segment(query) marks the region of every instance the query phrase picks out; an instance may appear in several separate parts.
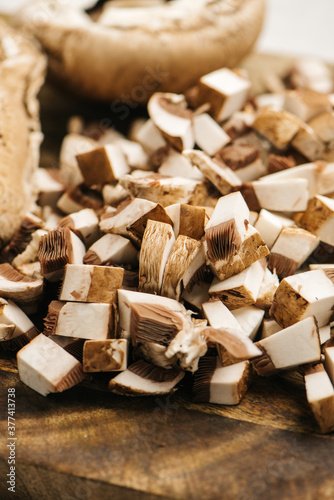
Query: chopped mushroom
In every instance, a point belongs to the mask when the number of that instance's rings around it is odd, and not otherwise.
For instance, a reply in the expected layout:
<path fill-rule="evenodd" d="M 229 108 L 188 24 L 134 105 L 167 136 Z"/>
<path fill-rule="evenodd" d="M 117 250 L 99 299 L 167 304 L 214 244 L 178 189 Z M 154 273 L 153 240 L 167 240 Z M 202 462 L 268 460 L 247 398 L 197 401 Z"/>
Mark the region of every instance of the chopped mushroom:
<path fill-rule="evenodd" d="M 185 204 L 181 204 L 177 203 L 166 207 L 166 213 L 172 219 L 174 233 L 176 238 L 180 235 L 187 236 L 199 240 L 204 236 L 204 229 L 210 217 L 209 212 L 209 207 L 205 207 L 193 206 Z"/>
<path fill-rule="evenodd" d="M 125 158 L 119 146 L 112 144 L 108 144 L 77 155 L 76 156 L 85 184 L 89 186 L 106 184 L 118 179 L 129 172 L 130 168 L 127 163 Z"/>
<path fill-rule="evenodd" d="M 83 377 L 82 365 L 72 356 L 50 339 L 41 333 L 17 353 L 17 360 L 20 379 L 28 386 L 42 395 L 46 396 L 50 393 L 61 392 L 72 387 L 82 381 Z"/>
<path fill-rule="evenodd" d="M 271 142 L 277 149 L 282 150 L 286 149 L 299 130 L 300 126 L 300 120 L 292 114 L 285 111 L 278 111 L 268 108 L 264 108 L 258 113 L 252 126 L 254 130 L 255 130 Z"/>
<path fill-rule="evenodd" d="M 330 198 L 320 195 L 316 195 L 313 199 L 309 201 L 307 208 L 299 221 L 299 225 L 308 231 L 318 236 L 320 240 L 330 245 L 334 245 L 334 200 Z"/>
<path fill-rule="evenodd" d="M 0 299 L 0 321 L 1 325 L 8 325 L 11 329 L 14 324 L 14 330 L 12 335 L 8 338 L 0 340 L 0 352 L 16 352 L 31 341 L 39 333 L 35 326 L 25 313 L 15 303 L 10 300 Z"/>
<path fill-rule="evenodd" d="M 5 299 L 12 299 L 26 311 L 24 312 L 31 313 L 36 312 L 39 300 L 41 299 L 43 292 L 44 285 L 42 279 L 36 279 L 23 275 L 16 270 L 8 263 L 0 264 L 0 296 Z"/>
<path fill-rule="evenodd" d="M 99 239 L 89 248 L 84 256 L 83 261 L 85 264 L 98 265 L 104 265 L 109 262 L 118 265 L 125 265 L 129 264 L 134 266 L 137 264 L 138 260 L 137 256 L 138 252 L 131 242 L 126 238 L 117 234 L 106 234 Z"/>
<path fill-rule="evenodd" d="M 331 381 L 322 364 L 320 363 L 314 365 L 304 369 L 304 377 L 307 400 L 314 416 L 322 433 L 327 433 L 334 430 L 334 388 Z"/>
<path fill-rule="evenodd" d="M 210 156 L 214 156 L 219 150 L 228 144 L 231 140 L 228 134 L 218 125 L 216 121 L 211 118 L 207 113 L 194 115 L 193 122 L 195 141 L 197 146 Z"/>
<path fill-rule="evenodd" d="M 106 340 L 89 340 L 84 343 L 83 352 L 83 372 L 95 372 L 124 371 L 127 367 L 128 340 L 124 339 L 108 339 Z"/>
<path fill-rule="evenodd" d="M 93 209 L 87 208 L 71 214 L 65 217 L 58 222 L 58 227 L 68 227 L 74 232 L 81 237 L 87 247 L 91 246 L 98 238 L 100 234 L 99 231 L 99 220 L 96 214 Z"/>

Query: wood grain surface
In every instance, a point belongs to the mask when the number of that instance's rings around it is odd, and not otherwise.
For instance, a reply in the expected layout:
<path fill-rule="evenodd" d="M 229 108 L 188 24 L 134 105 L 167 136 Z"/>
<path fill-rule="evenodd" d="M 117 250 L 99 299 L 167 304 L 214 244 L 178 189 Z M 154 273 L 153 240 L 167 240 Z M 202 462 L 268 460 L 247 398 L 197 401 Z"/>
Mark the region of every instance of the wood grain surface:
<path fill-rule="evenodd" d="M 190 377 L 186 377 L 181 388 L 173 396 L 156 398 L 128 398 L 108 393 L 106 389 L 108 377 L 102 376 L 88 377 L 80 385 L 64 393 L 45 397 L 39 395 L 20 382 L 14 358 L 2 357 L 0 361 L 0 499 L 39 500 L 149 500 L 153 499 L 230 500 L 334 500 L 334 479 L 331 466 L 334 461 L 334 435 L 321 436 L 306 402 L 304 385 L 298 372 L 275 376 L 268 379 L 255 376 L 250 390 L 239 406 L 227 407 L 209 404 L 192 404 L 189 389 Z M 110 122 L 125 131 L 128 120 L 112 114 L 109 105 L 84 104 L 71 97 L 66 97 L 48 86 L 41 93 L 43 127 L 47 134 L 42 153 L 42 166 L 57 165 L 56 157 L 61 138 L 65 134 L 67 117 L 78 112 L 89 119 L 98 119 L 97 126 Z M 7 423 L 7 390 L 13 386 L 16 390 L 16 493 L 7 492 L 6 477 L 8 472 Z M 245 64 L 254 77 L 256 89 L 261 90 L 263 69 L 284 75 L 291 61 L 286 59 L 253 55 Z M 138 108 L 130 112 L 136 115 L 145 115 L 145 111 Z"/>

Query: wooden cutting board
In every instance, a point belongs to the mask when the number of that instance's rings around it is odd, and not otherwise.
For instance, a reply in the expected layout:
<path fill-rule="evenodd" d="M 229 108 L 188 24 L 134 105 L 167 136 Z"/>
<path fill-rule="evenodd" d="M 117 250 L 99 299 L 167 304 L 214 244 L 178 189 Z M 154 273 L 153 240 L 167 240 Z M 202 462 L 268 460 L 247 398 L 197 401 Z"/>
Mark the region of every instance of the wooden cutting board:
<path fill-rule="evenodd" d="M 239 406 L 229 407 L 207 404 L 192 404 L 189 392 L 189 379 L 173 396 L 154 398 L 127 398 L 108 393 L 106 376 L 87 381 L 64 393 L 43 398 L 19 381 L 15 360 L 3 357 L 0 361 L 1 446 L 0 451 L 0 499 L 45 500 L 149 500 L 153 499 L 246 500 L 313 500 L 334 498 L 334 479 L 332 471 L 334 452 L 333 435 L 322 436 L 317 433 L 317 426 L 307 405 L 302 378 L 297 372 L 272 377 L 268 379 L 255 376 L 251 389 Z M 74 113 L 79 113 L 91 119 L 108 120 L 125 131 L 127 121 L 111 114 L 109 105 L 89 105 L 63 96 L 48 86 L 42 92 L 42 122 L 47 135 L 42 154 L 42 165 L 47 166 L 55 164 L 57 150 L 64 132 L 67 117 Z M 8 458 L 7 401 L 8 388 L 16 388 L 16 494 L 7 491 Z M 263 83 L 263 75 L 268 72 L 283 74 L 291 62 L 285 58 L 254 55 L 244 63 L 256 80 L 258 90 Z M 146 114 L 143 110 L 136 109 L 131 113 Z"/>

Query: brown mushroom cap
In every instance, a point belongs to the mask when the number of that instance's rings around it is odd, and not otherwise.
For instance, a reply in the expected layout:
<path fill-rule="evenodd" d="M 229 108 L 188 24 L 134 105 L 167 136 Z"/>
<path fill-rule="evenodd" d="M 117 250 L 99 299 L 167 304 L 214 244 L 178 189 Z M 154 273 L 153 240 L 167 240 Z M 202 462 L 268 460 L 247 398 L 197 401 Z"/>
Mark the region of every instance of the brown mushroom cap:
<path fill-rule="evenodd" d="M 194 85 L 201 76 L 223 66 L 233 67 L 249 52 L 258 37 L 262 24 L 264 12 L 264 0 L 216 0 L 209 2 L 201 0 L 175 0 L 156 7 L 149 7 L 145 9 L 159 9 L 148 22 L 143 23 L 139 20 L 137 26 L 135 16 L 131 15 L 131 22 L 117 20 L 110 26 L 104 26 L 94 21 L 81 11 L 54 2 L 52 15 L 37 15 L 42 9 L 40 0 L 22 9 L 16 18 L 16 22 L 35 34 L 48 54 L 50 71 L 54 78 L 60 81 L 77 94 L 94 99 L 104 100 L 117 99 L 128 101 L 146 102 L 155 90 L 179 93 Z M 178 15 L 174 16 L 167 14 L 172 9 L 177 9 Z M 131 10 L 123 7 L 122 11 Z"/>

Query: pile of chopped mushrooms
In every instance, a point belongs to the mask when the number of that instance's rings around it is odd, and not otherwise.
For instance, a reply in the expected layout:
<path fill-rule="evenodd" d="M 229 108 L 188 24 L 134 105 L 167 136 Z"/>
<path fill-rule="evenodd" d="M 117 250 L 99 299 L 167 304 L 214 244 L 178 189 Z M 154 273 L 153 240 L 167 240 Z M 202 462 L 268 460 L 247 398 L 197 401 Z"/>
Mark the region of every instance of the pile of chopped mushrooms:
<path fill-rule="evenodd" d="M 124 395 L 162 395 L 174 392 L 187 371 L 193 373 L 192 401 L 236 406 L 248 391 L 254 370 L 259 376 L 270 376 L 284 370 L 300 369 L 304 376 L 307 400 L 322 433 L 334 431 L 334 345 L 330 331 L 334 304 L 334 92 L 332 74 L 322 62 L 311 60 L 297 61 L 284 82 L 278 78 L 268 79 L 268 93 L 250 97 L 250 82 L 244 70 L 220 69 L 202 77 L 185 95 L 155 92 L 148 103 L 149 119 L 133 121 L 127 138 L 110 128 L 96 135 L 94 125 L 85 126 L 81 118 L 73 117 L 61 148 L 59 170 L 39 169 L 36 174 L 39 204 L 32 213 L 27 213 L 16 235 L 1 252 L 0 279 L 1 312 L 0 351 L 7 353 L 16 352 L 20 380 L 42 395 L 69 389 L 94 372 L 110 372 L 109 390 Z M 37 310 L 47 282 L 59 283 L 59 294 L 49 304 L 42 334 L 28 317 Z"/>

